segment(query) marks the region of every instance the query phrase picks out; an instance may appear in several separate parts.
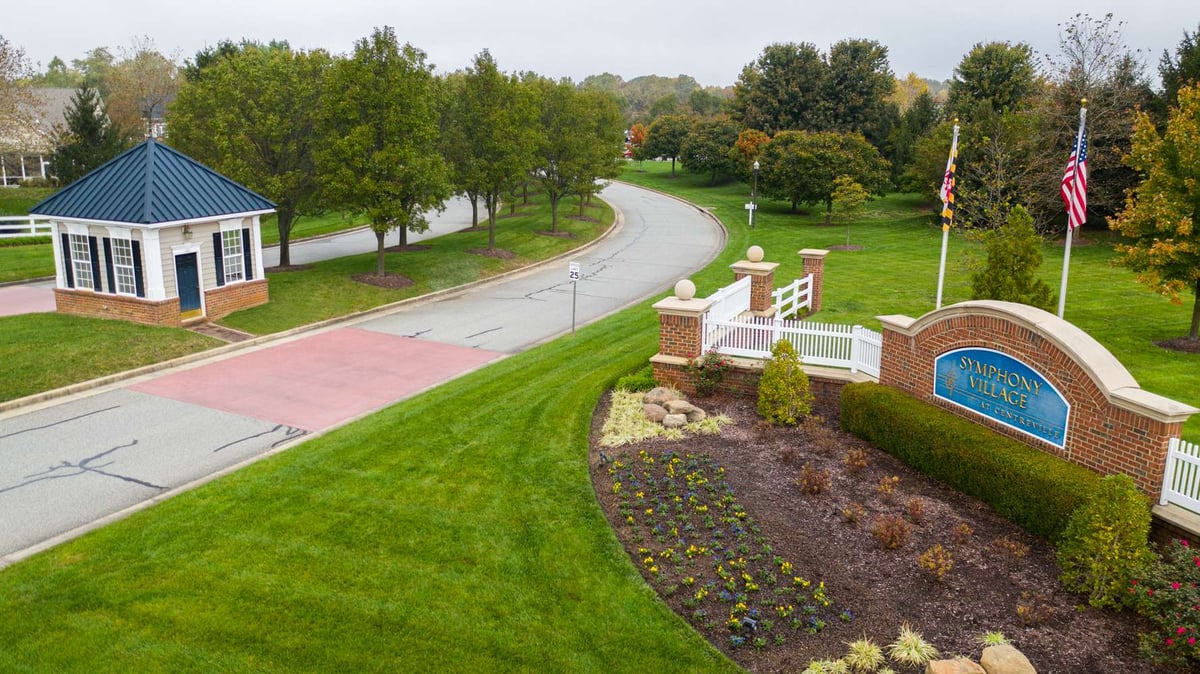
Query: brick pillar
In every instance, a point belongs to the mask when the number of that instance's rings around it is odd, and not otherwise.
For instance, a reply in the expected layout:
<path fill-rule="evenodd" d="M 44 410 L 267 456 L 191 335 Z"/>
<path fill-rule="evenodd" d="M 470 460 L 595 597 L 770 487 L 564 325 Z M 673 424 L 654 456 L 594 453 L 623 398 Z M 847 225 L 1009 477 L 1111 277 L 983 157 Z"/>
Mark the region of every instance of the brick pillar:
<path fill-rule="evenodd" d="M 803 260 L 803 267 L 804 275 L 812 274 L 811 297 L 811 304 L 810 313 L 815 313 L 820 311 L 822 307 L 823 285 L 823 269 L 824 259 L 829 251 L 821 249 L 804 249 L 798 252 Z"/>
<path fill-rule="evenodd" d="M 660 351 L 651 358 L 656 379 L 662 384 L 672 386 L 687 392 L 688 383 L 684 374 L 689 361 L 703 353 L 703 317 L 712 304 L 711 300 L 694 298 L 695 286 L 689 281 L 677 282 L 675 295 L 654 303 L 653 308 L 659 313 L 660 333 Z"/>
<path fill-rule="evenodd" d="M 775 312 L 772 294 L 774 287 L 774 273 L 779 264 L 757 261 L 742 260 L 730 266 L 737 281 L 747 276 L 751 276 L 751 292 L 750 311 L 757 316 L 773 316 Z"/>

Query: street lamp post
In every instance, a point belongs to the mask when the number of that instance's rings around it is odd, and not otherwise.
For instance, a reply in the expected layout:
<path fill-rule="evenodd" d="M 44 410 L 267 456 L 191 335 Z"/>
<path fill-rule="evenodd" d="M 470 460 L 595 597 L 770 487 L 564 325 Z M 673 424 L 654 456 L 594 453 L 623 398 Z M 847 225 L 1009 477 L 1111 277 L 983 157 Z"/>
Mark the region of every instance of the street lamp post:
<path fill-rule="evenodd" d="M 752 230 L 754 227 L 754 214 L 756 209 L 757 183 L 760 164 L 757 160 L 753 164 L 753 175 L 752 200 L 749 209 L 750 214 L 749 219 L 749 225 Z"/>

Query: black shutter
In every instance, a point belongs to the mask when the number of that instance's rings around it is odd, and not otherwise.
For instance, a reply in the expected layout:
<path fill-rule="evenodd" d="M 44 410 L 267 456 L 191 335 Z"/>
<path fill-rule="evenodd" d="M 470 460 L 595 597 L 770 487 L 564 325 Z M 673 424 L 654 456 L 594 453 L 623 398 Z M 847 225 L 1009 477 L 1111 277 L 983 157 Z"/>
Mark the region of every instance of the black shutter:
<path fill-rule="evenodd" d="M 145 298 L 145 290 L 143 278 L 143 271 L 140 242 L 136 240 L 132 240 L 131 245 L 133 260 L 136 295 L 141 298 Z"/>
<path fill-rule="evenodd" d="M 99 262 L 98 246 L 96 237 L 89 236 L 88 239 L 92 266 L 93 286 L 94 292 L 102 292 L 102 280 Z"/>
<path fill-rule="evenodd" d="M 117 287 L 115 281 L 114 268 L 112 256 L 112 250 L 110 238 L 104 236 L 103 241 L 103 245 L 105 260 L 106 274 L 110 293 L 117 293 Z"/>
<path fill-rule="evenodd" d="M 66 284 L 68 288 L 74 288 L 75 286 L 69 238 L 69 233 L 61 233 L 62 251 Z"/>
<path fill-rule="evenodd" d="M 216 282 L 219 287 L 225 285 L 223 258 L 222 236 L 220 232 L 214 232 L 213 237 L 214 256 L 216 275 Z"/>
<path fill-rule="evenodd" d="M 244 268 L 244 277 L 247 281 L 253 279 L 252 257 L 250 243 L 250 229 L 241 229 L 243 246 Z"/>

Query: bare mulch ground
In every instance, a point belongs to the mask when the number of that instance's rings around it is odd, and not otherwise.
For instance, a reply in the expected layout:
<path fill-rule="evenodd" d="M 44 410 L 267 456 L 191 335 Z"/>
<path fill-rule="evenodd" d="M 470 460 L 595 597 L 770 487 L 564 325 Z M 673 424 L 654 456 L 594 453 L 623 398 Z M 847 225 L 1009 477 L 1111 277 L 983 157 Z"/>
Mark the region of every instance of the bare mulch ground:
<path fill-rule="evenodd" d="M 424 252 L 432 249 L 432 246 L 424 244 L 412 244 L 398 245 L 400 244 L 391 246 L 385 248 L 385 252 L 392 253 L 417 252 Z"/>
<path fill-rule="evenodd" d="M 567 219 L 583 222 L 594 223 L 598 223 L 599 219 L 586 216 L 572 215 L 565 215 L 564 217 Z"/>
<path fill-rule="evenodd" d="M 1172 339 L 1154 342 L 1156 345 L 1165 349 L 1189 353 L 1200 353 L 1200 340 L 1196 340 L 1187 338 L 1176 338 Z"/>
<path fill-rule="evenodd" d="M 478 248 L 473 249 L 467 249 L 466 252 L 472 254 L 506 260 L 515 258 L 516 254 L 509 250 L 496 248 L 497 249 Z"/>
<path fill-rule="evenodd" d="M 390 273 L 380 276 L 373 273 L 364 273 L 351 276 L 354 281 L 383 288 L 392 289 L 401 289 L 413 285 L 413 281 L 409 278 L 400 274 Z"/>
<path fill-rule="evenodd" d="M 669 605 L 719 649 L 752 672 L 799 672 L 813 659 L 841 657 L 848 642 L 866 636 L 882 646 L 894 641 L 902 623 L 909 623 L 945 655 L 957 654 L 978 659 L 981 649 L 976 640 L 986 631 L 1001 631 L 1043 673 L 1126 673 L 1155 671 L 1137 658 L 1136 632 L 1143 626 L 1139 617 L 1129 611 L 1103 611 L 1087 607 L 1084 600 L 1061 589 L 1053 548 L 997 515 L 990 507 L 926 477 L 887 454 L 837 428 L 837 408 L 817 409 L 824 421 L 807 427 L 781 428 L 762 424 L 751 401 L 720 397 L 693 401 L 711 413 L 724 413 L 736 421 L 719 435 L 691 437 L 678 441 L 650 440 L 631 446 L 603 449 L 610 463 L 600 465 L 598 441 L 609 403 L 606 395 L 593 418 L 591 469 L 598 499 L 616 533 L 646 579 Z M 705 628 L 684 603 L 690 592 L 663 593 L 670 581 L 649 574 L 631 529 L 622 518 L 608 468 L 615 456 L 637 461 L 640 449 L 660 457 L 666 452 L 710 455 L 722 468 L 736 498 L 769 541 L 774 555 L 790 560 L 805 577 L 824 581 L 836 610 L 850 610 L 852 621 L 834 620 L 821 632 L 787 631 L 783 645 L 732 648 L 724 614 Z M 923 506 L 908 542 L 895 550 L 884 550 L 871 533 L 872 523 L 879 515 L 900 515 L 913 522 L 908 504 L 915 499 Z M 953 567 L 940 583 L 918 565 L 918 556 L 937 543 L 952 553 Z M 797 485 L 804 465 L 829 473 L 829 489 L 818 495 L 804 495 Z M 868 465 L 856 475 L 844 462 L 850 449 L 862 449 Z M 877 491 L 882 478 L 899 477 L 893 498 L 887 499 Z M 865 513 L 858 524 L 848 523 L 842 512 L 854 504 L 861 505 Z M 955 544 L 955 529 L 965 522 L 972 532 Z M 1023 556 L 1006 551 L 1028 546 Z M 918 672 L 889 663 L 899 672 Z"/>
<path fill-rule="evenodd" d="M 539 235 L 561 238 L 571 239 L 576 238 L 574 233 L 565 231 L 536 230 L 535 233 Z"/>

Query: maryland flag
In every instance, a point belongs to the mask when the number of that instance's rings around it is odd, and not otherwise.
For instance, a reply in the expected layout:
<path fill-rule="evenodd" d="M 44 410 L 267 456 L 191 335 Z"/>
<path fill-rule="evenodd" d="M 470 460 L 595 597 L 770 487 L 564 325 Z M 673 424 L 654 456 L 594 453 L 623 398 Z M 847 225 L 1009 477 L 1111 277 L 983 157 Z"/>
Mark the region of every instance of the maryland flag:
<path fill-rule="evenodd" d="M 953 140 L 942 185 L 939 194 L 943 204 L 941 221 L 944 230 L 948 230 L 951 226 L 956 208 L 956 174 L 957 152 L 957 141 L 960 127 L 956 124 L 953 129 Z"/>

